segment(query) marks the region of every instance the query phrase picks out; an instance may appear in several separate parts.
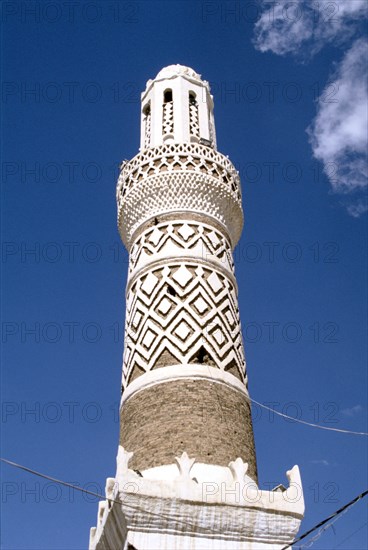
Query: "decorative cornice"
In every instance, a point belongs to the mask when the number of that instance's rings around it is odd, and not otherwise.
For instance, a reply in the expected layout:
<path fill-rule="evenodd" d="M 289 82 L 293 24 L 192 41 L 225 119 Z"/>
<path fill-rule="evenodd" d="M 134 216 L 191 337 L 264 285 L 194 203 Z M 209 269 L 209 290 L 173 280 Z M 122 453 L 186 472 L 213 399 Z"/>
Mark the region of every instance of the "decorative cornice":
<path fill-rule="evenodd" d="M 191 478 L 191 471 L 196 458 L 191 458 L 184 452 L 181 457 L 177 457 L 177 476 L 170 479 L 146 479 L 143 474 L 130 470 L 128 464 L 131 454 L 120 447 L 117 459 L 117 474 L 113 495 L 121 504 L 112 504 L 123 511 L 128 531 L 127 536 L 131 543 L 143 548 L 150 548 L 159 542 L 169 544 L 171 548 L 183 549 L 188 547 L 188 536 L 193 542 L 198 541 L 193 548 L 203 548 L 203 543 L 207 544 L 206 548 L 217 549 L 221 548 L 222 541 L 231 541 L 231 548 L 235 550 L 246 550 L 250 542 L 255 549 L 273 548 L 279 549 L 292 542 L 299 528 L 304 512 L 304 500 L 299 469 L 297 465 L 287 472 L 289 487 L 282 492 L 276 490 L 268 491 L 260 490 L 254 481 L 246 475 L 248 465 L 239 458 L 231 462 L 228 467 L 218 468 L 216 477 L 210 483 Z M 97 527 L 91 531 L 90 549 L 103 550 L 99 543 L 107 533 L 115 531 L 114 516 L 109 509 L 108 501 L 101 503 Z M 227 470 L 231 470 L 232 478 L 228 474 Z"/>
<path fill-rule="evenodd" d="M 138 392 L 159 384 L 175 381 L 182 379 L 197 379 L 206 380 L 213 383 L 224 384 L 241 393 L 248 397 L 248 392 L 246 384 L 241 381 L 233 375 L 223 370 L 206 365 L 192 364 L 176 365 L 163 367 L 149 371 L 132 381 L 125 389 L 122 395 L 120 409 L 126 401 Z"/>
<path fill-rule="evenodd" d="M 118 217 L 118 226 L 123 241 L 129 251 L 132 241 L 132 237 L 140 226 L 150 218 L 177 211 L 187 211 L 189 220 L 191 212 L 198 213 L 216 220 L 227 228 L 233 248 L 239 239 L 243 224 L 240 184 L 239 176 L 231 162 L 223 155 L 208 147 L 197 144 L 180 143 L 147 149 L 122 166 L 117 187 Z"/>

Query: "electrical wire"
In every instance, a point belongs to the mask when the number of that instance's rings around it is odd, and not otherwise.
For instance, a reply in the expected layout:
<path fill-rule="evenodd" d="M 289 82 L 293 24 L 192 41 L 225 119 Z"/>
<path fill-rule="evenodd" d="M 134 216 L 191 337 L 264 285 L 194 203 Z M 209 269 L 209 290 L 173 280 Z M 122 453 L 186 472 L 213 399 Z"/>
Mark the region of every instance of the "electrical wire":
<path fill-rule="evenodd" d="M 133 506 L 118 500 L 112 499 L 98 493 L 92 492 L 72 484 L 38 472 L 27 467 L 1 457 L 0 460 L 1 461 L 13 467 L 20 469 L 37 476 L 74 489 L 97 497 L 102 500 L 107 500 L 111 502 L 131 508 L 135 510 L 137 509 Z M 280 550 L 288 550 L 292 546 L 305 538 L 318 529 L 319 529 L 329 522 L 334 523 L 339 515 L 346 512 L 348 508 L 349 508 L 368 495 L 368 490 L 366 490 L 325 519 L 320 522 L 304 533 L 296 539 L 295 539 Z M 156 514 L 150 511 L 149 514 L 162 518 L 166 517 L 162 514 Z M 220 534 L 222 533 L 211 530 L 212 534 Z M 322 529 L 318 537 L 319 538 L 326 529 Z M 191 525 L 181 521 L 182 525 Z"/>
<path fill-rule="evenodd" d="M 37 471 L 4 458 L 0 457 L 0 461 L 1 461 L 11 466 L 25 471 L 29 473 L 45 479 L 76 490 L 96 497 L 104 501 L 108 501 L 120 505 L 124 505 L 124 508 L 128 508 L 134 511 L 132 512 L 137 512 L 138 508 L 128 503 L 121 500 L 116 500 L 100 494 L 96 492 L 90 491 L 59 479 L 50 476 Z M 170 517 L 163 514 L 156 513 L 148 510 L 149 515 L 162 519 L 170 519 Z M 180 524 L 189 528 L 192 529 L 192 524 L 184 521 L 179 521 Z M 220 532 L 211 530 L 211 533 L 216 534 L 220 534 Z"/>
<path fill-rule="evenodd" d="M 346 513 L 349 509 L 345 509 L 341 514 L 341 515 L 336 516 L 331 522 L 326 524 L 320 528 L 314 536 L 301 546 L 300 545 L 299 550 L 303 550 L 305 548 L 310 548 L 322 535 L 325 532 L 331 527 L 334 531 L 333 524 L 340 519 L 342 515 Z"/>
<path fill-rule="evenodd" d="M 305 538 L 313 532 L 332 520 L 336 521 L 334 518 L 343 513 L 349 508 L 368 495 L 368 489 L 362 493 L 346 504 L 332 514 L 328 517 L 317 524 L 297 538 L 295 539 L 289 544 L 283 547 L 281 550 L 287 550 L 297 543 Z"/>
<path fill-rule="evenodd" d="M 0 460 L 5 463 L 16 468 L 20 469 L 37 476 L 62 485 L 99 498 L 99 499 L 106 500 L 117 503 L 118 504 L 122 504 L 122 502 L 117 500 L 112 499 L 98 493 L 84 489 L 68 482 L 63 481 L 31 469 L 27 467 L 1 457 L 0 456 Z"/>
<path fill-rule="evenodd" d="M 245 398 L 263 408 L 272 412 L 277 415 L 288 419 L 294 422 L 306 425 L 324 430 L 337 432 L 350 434 L 355 435 L 359 435 L 368 436 L 368 432 L 362 432 L 354 431 L 343 429 L 330 427 L 308 422 L 285 414 L 275 410 L 257 401 L 249 396 Z"/>
<path fill-rule="evenodd" d="M 340 543 L 335 546 L 335 550 L 338 548 L 353 536 L 360 531 L 366 526 L 367 526 L 368 522 L 363 523 L 358 529 L 354 530 L 349 536 L 343 539 Z"/>

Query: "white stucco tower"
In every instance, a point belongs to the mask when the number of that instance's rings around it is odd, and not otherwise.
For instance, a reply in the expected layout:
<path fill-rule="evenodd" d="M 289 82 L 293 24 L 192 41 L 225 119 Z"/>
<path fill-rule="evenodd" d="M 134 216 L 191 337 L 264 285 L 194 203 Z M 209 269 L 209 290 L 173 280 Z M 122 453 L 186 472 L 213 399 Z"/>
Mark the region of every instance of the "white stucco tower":
<path fill-rule="evenodd" d="M 248 389 L 232 251 L 239 240 L 243 224 L 240 183 L 237 171 L 228 159 L 217 151 L 212 98 L 208 83 L 190 68 L 174 65 L 162 69 L 154 80 L 149 80 L 142 95 L 141 116 L 141 147 L 138 155 L 122 165 L 117 187 L 118 223 L 121 238 L 130 255 L 126 297 L 126 318 L 120 417 L 120 438 L 116 476 L 106 481 L 106 500 L 100 503 L 96 528 L 91 528 L 90 549 L 183 550 L 279 550 L 294 539 L 304 513 L 304 501 L 298 466 L 294 466 L 287 474 L 290 486 L 267 491 L 259 490 Z"/>

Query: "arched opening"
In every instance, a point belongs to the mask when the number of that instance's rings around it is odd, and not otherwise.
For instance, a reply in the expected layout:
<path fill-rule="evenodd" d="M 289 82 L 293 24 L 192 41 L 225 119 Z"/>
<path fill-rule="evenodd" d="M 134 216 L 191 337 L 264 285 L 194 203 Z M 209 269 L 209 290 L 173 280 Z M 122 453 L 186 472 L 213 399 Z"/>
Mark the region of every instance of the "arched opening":
<path fill-rule="evenodd" d="M 189 90 L 189 120 L 190 142 L 198 142 L 200 136 L 199 119 L 198 105 L 195 92 Z"/>
<path fill-rule="evenodd" d="M 163 94 L 163 110 L 162 129 L 162 133 L 164 138 L 164 142 L 169 142 L 173 139 L 174 135 L 174 119 L 173 100 L 173 96 L 172 89 L 166 89 Z"/>
<path fill-rule="evenodd" d="M 143 111 L 144 119 L 144 147 L 146 148 L 150 146 L 151 132 L 151 106 L 149 101 L 143 108 L 142 113 Z"/>
<path fill-rule="evenodd" d="M 216 137 L 215 133 L 214 120 L 213 113 L 212 109 L 208 108 L 209 131 L 209 136 L 210 146 L 212 147 L 216 147 Z"/>
<path fill-rule="evenodd" d="M 204 364 L 210 366 L 217 367 L 217 365 L 215 361 L 211 355 L 204 346 L 201 346 L 195 353 L 191 358 L 189 361 L 189 364 Z"/>
<path fill-rule="evenodd" d="M 170 89 L 168 89 L 164 91 L 164 102 L 165 104 L 173 101 L 173 97 L 172 90 Z"/>

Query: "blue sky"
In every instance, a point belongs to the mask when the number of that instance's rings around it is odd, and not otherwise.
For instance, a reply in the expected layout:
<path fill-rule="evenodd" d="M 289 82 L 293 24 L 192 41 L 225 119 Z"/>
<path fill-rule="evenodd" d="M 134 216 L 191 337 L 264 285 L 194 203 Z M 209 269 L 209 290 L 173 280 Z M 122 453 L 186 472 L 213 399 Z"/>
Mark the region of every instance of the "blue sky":
<path fill-rule="evenodd" d="M 366 325 L 366 220 L 364 194 L 366 179 L 366 65 L 365 2 L 320 2 L 319 11 L 304 2 L 274 5 L 252 2 L 191 1 L 81 2 L 3 2 L 2 167 L 3 240 L 2 251 L 2 330 L 3 352 L 2 387 L 2 456 L 90 490 L 103 490 L 106 477 L 114 475 L 118 436 L 117 407 L 120 395 L 127 258 L 116 229 L 115 189 L 118 164 L 139 152 L 139 94 L 163 66 L 178 63 L 190 66 L 210 82 L 214 97 L 218 147 L 239 169 L 242 181 L 245 228 L 235 254 L 241 314 L 251 394 L 256 400 L 299 419 L 331 427 L 367 432 Z M 301 528 L 302 533 L 366 488 L 366 438 L 308 428 L 254 408 L 254 422 L 260 485 L 286 483 L 285 472 L 296 463 L 300 466 L 306 501 L 306 515 Z M 6 466 L 2 467 L 2 548 L 9 550 L 77 550 L 87 548 L 90 527 L 96 524 L 97 501 Z M 363 550 L 368 546 L 365 504 L 360 502 L 312 546 L 319 550 Z"/>

